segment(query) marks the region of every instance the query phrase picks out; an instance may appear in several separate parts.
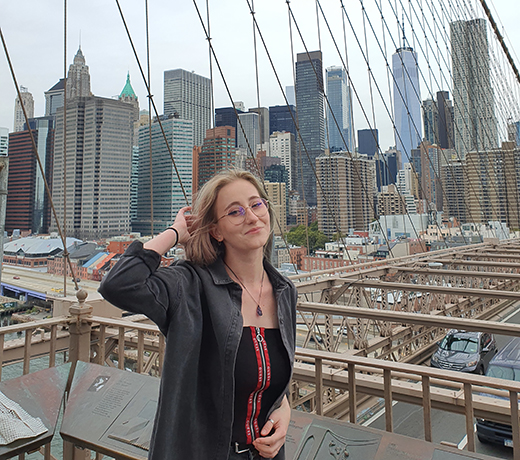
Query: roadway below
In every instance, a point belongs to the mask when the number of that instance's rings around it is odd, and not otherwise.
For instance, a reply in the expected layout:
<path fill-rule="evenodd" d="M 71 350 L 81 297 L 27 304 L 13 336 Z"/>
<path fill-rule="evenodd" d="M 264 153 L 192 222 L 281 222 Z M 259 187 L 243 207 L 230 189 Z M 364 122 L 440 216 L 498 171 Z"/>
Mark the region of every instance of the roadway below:
<path fill-rule="evenodd" d="M 23 291 L 31 291 L 40 293 L 46 296 L 50 300 L 64 296 L 64 279 L 62 275 L 56 275 L 12 266 L 3 264 L 1 280 L 4 290 L 9 290 L 9 286 L 13 286 Z M 88 292 L 88 299 L 95 299 L 101 297 L 97 290 L 100 283 L 97 281 L 85 280 L 81 280 L 78 284 L 80 288 Z M 67 278 L 66 289 L 67 297 L 75 297 L 75 286 L 71 278 Z"/>
<path fill-rule="evenodd" d="M 447 442 L 457 445 L 461 449 L 467 450 L 467 438 L 465 428 L 465 416 L 438 410 L 432 409 L 432 435 L 434 443 Z M 420 439 L 424 439 L 424 428 L 422 407 L 400 402 L 394 401 L 393 408 L 393 432 Z M 482 444 L 475 435 L 476 452 L 504 459 L 513 459 L 513 449 L 495 444 Z M 516 305 L 514 309 L 509 309 L 496 321 L 520 324 L 520 305 Z M 362 425 L 385 430 L 385 412 L 383 408 Z M 512 337 L 496 335 L 497 346 L 500 351 Z"/>

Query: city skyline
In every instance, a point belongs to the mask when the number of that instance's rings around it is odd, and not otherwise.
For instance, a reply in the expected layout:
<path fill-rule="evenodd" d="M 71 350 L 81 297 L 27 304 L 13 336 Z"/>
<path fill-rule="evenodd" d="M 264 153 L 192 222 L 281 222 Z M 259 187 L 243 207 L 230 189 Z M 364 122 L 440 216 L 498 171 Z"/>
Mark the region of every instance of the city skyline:
<path fill-rule="evenodd" d="M 146 100 L 146 92 L 117 10 L 114 5 L 94 5 L 70 6 L 68 16 L 68 33 L 67 66 L 71 64 L 80 42 L 91 73 L 92 91 L 95 96 L 110 97 L 118 94 L 129 71 L 132 83 L 141 102 Z M 207 43 L 193 5 L 173 9 L 165 3 L 150 9 L 152 94 L 160 112 L 162 105 L 162 77 L 165 70 L 179 67 L 209 77 Z M 276 83 L 263 49 L 259 45 L 260 105 L 257 101 L 250 21 L 237 21 L 232 38 L 225 29 L 223 7 L 215 6 L 212 10 L 212 41 L 231 89 L 233 100 L 242 100 L 247 107 L 282 105 L 286 102 Z M 44 116 L 44 93 L 63 77 L 63 56 L 62 11 L 58 8 L 45 27 L 46 45 L 42 50 L 31 53 L 31 59 L 25 59 L 24 48 L 39 49 L 29 33 L 22 36 L 9 17 L 14 18 L 17 10 L 16 5 L 6 5 L 6 23 L 2 28 L 19 83 L 29 89 L 35 100 L 35 116 Z M 269 24 L 269 33 L 266 38 L 269 49 L 276 52 L 273 58 L 283 87 L 293 85 L 293 81 L 288 29 L 286 23 L 287 7 L 272 0 L 256 7 L 256 15 L 260 28 L 265 33 Z M 0 68 L 0 87 L 3 102 L 0 108 L 0 126 L 12 130 L 15 90 L 4 58 Z M 309 30 L 304 39 L 309 50 L 320 48 L 316 31 L 316 17 L 309 13 L 315 7 L 313 2 L 304 0 L 292 6 L 296 19 L 301 27 Z M 146 65 L 143 12 L 131 4 L 123 10 L 142 62 Z M 324 67 L 343 64 L 332 46 L 330 38 L 322 29 L 321 38 Z M 377 125 L 383 150 L 394 144 L 390 120 L 379 115 Z M 504 0 L 495 2 L 508 33 L 520 36 L 513 24 L 516 12 L 506 8 Z M 220 78 L 214 66 L 214 81 L 215 107 L 226 107 L 231 105 Z M 37 4 L 24 18 L 29 26 L 23 30 L 40 31 L 41 7 L 45 8 L 48 16 L 48 4 Z M 366 66 L 352 45 L 349 51 L 350 67 L 365 71 L 352 73 L 352 79 L 359 73 L 366 74 Z M 163 39 L 167 18 L 175 13 L 179 20 L 179 34 L 169 34 L 167 40 Z M 353 97 L 353 109 L 355 120 L 355 130 L 369 128 L 368 123 L 360 113 L 359 102 Z M 354 82 L 363 104 L 368 106 L 370 100 L 367 82 Z M 385 81 L 382 59 L 373 53 L 371 69 Z M 324 9 L 339 40 L 341 29 L 337 27 L 342 18 L 333 17 L 333 9 Z M 237 64 L 226 45 L 232 42 L 236 52 L 243 50 L 248 59 Z M 239 17 L 250 18 L 247 5 L 235 9 Z M 101 41 L 93 26 L 107 28 Z M 396 23 L 391 27 L 395 36 L 399 34 L 397 22 L 390 11 L 389 17 Z M 375 112 L 383 114 L 382 103 L 375 101 Z M 296 42 L 295 53 L 304 51 L 302 43 Z M 421 80 L 421 93 L 424 99 L 429 97 Z M 432 91 L 451 89 L 448 87 L 434 87 Z M 391 54 L 393 45 L 389 42 L 387 52 Z M 358 12 L 348 10 L 354 19 Z M 36 64 L 40 72 L 33 72 Z M 277 46 L 279 41 L 288 46 Z M 168 47 L 176 52 L 165 52 Z M 235 38 L 241 36 L 240 44 Z M 190 46 L 184 45 L 187 38 Z"/>

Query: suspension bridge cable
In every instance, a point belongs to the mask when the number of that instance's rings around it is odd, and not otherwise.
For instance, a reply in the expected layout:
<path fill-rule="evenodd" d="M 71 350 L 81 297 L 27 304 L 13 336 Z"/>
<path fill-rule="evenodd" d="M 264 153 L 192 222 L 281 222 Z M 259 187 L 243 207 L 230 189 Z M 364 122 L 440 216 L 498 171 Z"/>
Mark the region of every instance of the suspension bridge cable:
<path fill-rule="evenodd" d="M 0 37 L 13 81 L 28 130 L 31 142 L 32 151 L 38 166 L 49 202 L 52 210 L 58 232 L 64 248 L 65 250 L 67 246 L 63 231 L 59 221 L 53 201 L 51 192 L 45 175 L 45 171 L 39 156 L 34 136 L 34 132 L 29 123 L 29 119 L 16 77 L 10 56 L 1 27 L 0 28 Z M 64 258 L 68 263 L 71 273 L 74 277 L 73 282 L 77 291 L 79 289 L 70 258 L 64 254 Z"/>
<path fill-rule="evenodd" d="M 426 80 L 423 75 L 421 70 L 419 70 L 423 79 L 423 80 L 426 84 Z M 451 164 L 447 161 L 446 162 L 448 166 L 448 167 L 452 168 Z M 446 196 L 444 190 L 443 193 L 445 196 L 446 202 L 448 202 L 449 201 Z M 460 227 L 462 235 L 464 236 L 464 235 L 462 227 Z M 394 9 L 394 14 L 396 17 L 397 19 L 397 13 Z M 441 155 L 444 155 L 444 153 L 441 149 L 440 151 Z M 401 6 L 402 5 L 404 9 L 404 7 L 401 2 Z M 415 8 L 414 11 L 415 13 Z M 442 182 L 440 183 L 442 184 Z M 442 187 L 442 185 L 440 186 Z M 443 188 L 442 189 L 443 191 Z M 469 207 L 468 208 L 469 210 Z"/>
<path fill-rule="evenodd" d="M 146 43 L 147 65 L 147 80 L 149 83 L 149 91 L 147 96 L 148 108 L 148 126 L 149 140 L 148 144 L 149 150 L 149 170 L 150 192 L 150 227 L 152 238 L 154 234 L 154 189 L 153 172 L 152 127 L 152 110 L 151 112 L 152 96 L 150 95 L 151 89 L 151 72 L 150 57 L 149 34 L 149 15 L 148 0 L 145 0 L 145 11 L 146 33 Z"/>
<path fill-rule="evenodd" d="M 303 44 L 308 58 L 312 66 L 314 74 L 318 77 L 317 71 L 315 67 L 310 58 L 309 52 L 299 26 L 294 16 L 292 9 L 288 3 L 288 8 L 290 12 L 292 18 L 296 27 L 301 40 Z M 325 192 L 322 186 L 321 182 L 317 176 L 316 170 L 311 160 L 306 149 L 305 149 L 309 158 L 309 164 L 313 173 L 314 177 L 316 178 L 317 184 L 324 196 L 326 196 Z M 372 201 L 368 194 L 359 172 L 356 167 L 354 168 L 362 189 L 365 194 L 370 201 Z M 387 244 L 390 249 L 390 244 L 388 244 L 388 240 L 383 231 L 382 233 L 384 238 Z M 352 160 L 352 156 L 351 152 L 347 152 L 351 158 Z M 335 228 L 338 228 L 337 224 Z M 381 224 L 378 222 L 379 226 Z"/>
<path fill-rule="evenodd" d="M 156 119 L 160 127 L 162 135 L 169 153 L 173 165 L 187 206 L 190 204 L 184 187 L 170 146 L 165 133 L 155 102 L 151 93 L 150 86 L 145 75 L 128 27 L 125 18 L 124 14 L 121 8 L 119 0 L 115 0 L 127 35 L 137 63 L 147 91 L 147 97 L 151 100 L 154 111 L 156 115 Z M 149 136 L 151 137 L 153 133 L 149 132 Z"/>

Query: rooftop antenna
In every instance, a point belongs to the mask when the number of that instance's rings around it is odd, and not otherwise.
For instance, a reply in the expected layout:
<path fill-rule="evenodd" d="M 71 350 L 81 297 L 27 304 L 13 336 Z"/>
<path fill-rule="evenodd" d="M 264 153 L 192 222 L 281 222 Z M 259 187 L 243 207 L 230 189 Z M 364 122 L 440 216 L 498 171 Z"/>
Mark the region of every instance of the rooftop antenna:
<path fill-rule="evenodd" d="M 81 51 L 81 29 L 79 32 L 79 48 Z"/>
<path fill-rule="evenodd" d="M 403 34 L 402 39 L 403 41 L 402 46 L 403 48 L 406 47 L 405 29 L 404 22 L 404 13 L 402 13 L 402 32 Z"/>

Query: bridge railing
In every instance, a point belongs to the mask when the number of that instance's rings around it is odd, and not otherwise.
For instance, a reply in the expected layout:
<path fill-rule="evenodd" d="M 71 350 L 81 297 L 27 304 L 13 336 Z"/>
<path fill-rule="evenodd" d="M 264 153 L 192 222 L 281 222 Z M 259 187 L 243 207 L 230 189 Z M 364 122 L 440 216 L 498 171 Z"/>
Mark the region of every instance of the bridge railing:
<path fill-rule="evenodd" d="M 386 410 L 386 429 L 392 431 L 392 401 L 403 401 L 422 406 L 424 411 L 425 439 L 431 440 L 431 408 L 465 414 L 469 450 L 474 449 L 473 416 L 513 424 L 515 460 L 519 460 L 518 397 L 520 383 L 469 375 L 462 373 L 437 370 L 426 367 L 358 356 L 348 353 L 334 353 L 298 348 L 293 380 L 292 407 L 303 406 L 307 400 L 312 410 L 319 414 L 337 417 L 346 415 L 354 423 L 358 422 L 359 401 L 363 397 L 382 397 Z M 67 360 L 74 361 L 78 359 L 126 369 L 131 360 L 135 371 L 159 376 L 164 356 L 164 338 L 155 325 L 122 319 L 103 318 L 91 315 L 93 309 L 81 302 L 70 309 L 70 316 L 51 319 L 0 328 L 0 363 L 5 364 L 18 361 L 23 363 L 23 374 L 31 372 L 31 359 L 49 353 L 49 366 L 54 366 L 58 352 L 68 353 Z M 352 318 L 363 317 L 405 324 L 414 324 L 418 327 L 462 328 L 520 336 L 520 326 L 516 325 L 456 318 L 438 317 L 405 312 L 377 311 L 361 308 L 345 307 L 307 302 L 305 309 Z M 14 354 L 4 341 L 7 333 L 23 333 L 24 345 Z M 491 399 L 484 394 L 505 389 L 507 400 Z"/>
<path fill-rule="evenodd" d="M 348 415 L 351 423 L 358 423 L 358 406 L 357 401 L 361 395 L 382 398 L 384 402 L 386 431 L 393 432 L 393 401 L 399 401 L 422 406 L 423 412 L 425 440 L 432 442 L 432 408 L 464 415 L 469 451 L 475 452 L 474 417 L 512 425 L 514 460 L 520 459 L 520 432 L 518 395 L 520 391 L 520 382 L 506 380 L 452 371 L 434 369 L 424 366 L 420 366 L 355 356 L 341 355 L 335 353 L 315 351 L 299 348 L 296 353 L 296 362 L 293 380 L 314 386 L 314 391 L 300 398 L 298 394 L 293 394 L 292 406 L 301 406 L 312 399 L 311 410 L 319 415 L 330 415 L 332 411 L 339 410 L 330 391 L 338 391 L 348 396 Z"/>

